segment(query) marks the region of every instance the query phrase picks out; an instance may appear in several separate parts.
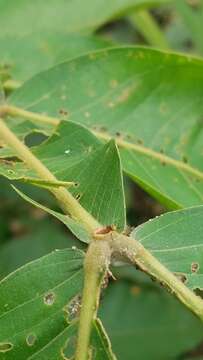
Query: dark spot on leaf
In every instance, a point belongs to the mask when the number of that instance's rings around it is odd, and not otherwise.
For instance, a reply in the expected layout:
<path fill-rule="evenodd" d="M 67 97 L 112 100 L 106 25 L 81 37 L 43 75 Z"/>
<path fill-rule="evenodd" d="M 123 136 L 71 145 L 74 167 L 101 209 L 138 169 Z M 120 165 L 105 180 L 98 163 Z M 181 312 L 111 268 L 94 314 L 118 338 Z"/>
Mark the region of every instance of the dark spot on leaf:
<path fill-rule="evenodd" d="M 197 289 L 193 289 L 194 293 L 198 296 L 202 298 L 203 298 L 203 290 L 200 288 L 195 288 Z"/>
<path fill-rule="evenodd" d="M 63 115 L 67 116 L 68 115 L 68 111 L 64 109 L 60 109 L 59 112 L 59 114 L 65 116 Z"/>
<path fill-rule="evenodd" d="M 49 306 L 53 305 L 55 301 L 55 294 L 52 292 L 50 292 L 44 295 L 44 303 Z"/>
<path fill-rule="evenodd" d="M 3 352 L 4 353 L 9 351 L 13 348 L 13 344 L 9 343 L 8 343 L 4 342 L 6 343 L 0 343 L 0 352 Z"/>
<path fill-rule="evenodd" d="M 35 334 L 32 333 L 30 334 L 26 337 L 26 342 L 28 346 L 33 346 L 35 343 L 37 338 Z"/>
<path fill-rule="evenodd" d="M 143 140 L 141 139 L 139 139 L 137 140 L 138 144 L 143 145 Z"/>
<path fill-rule="evenodd" d="M 166 162 L 165 161 L 161 161 L 161 165 L 164 166 L 166 166 Z"/>
<path fill-rule="evenodd" d="M 79 194 L 76 194 L 75 198 L 77 199 L 75 200 L 80 200 L 81 196 L 81 194 L 77 193 Z"/>
<path fill-rule="evenodd" d="M 75 182 L 74 185 L 75 187 L 79 187 L 79 183 L 77 182 Z"/>
<path fill-rule="evenodd" d="M 121 133 L 117 131 L 115 134 L 118 138 L 119 137 L 121 136 Z"/>
<path fill-rule="evenodd" d="M 183 283 L 185 284 L 187 282 L 187 278 L 185 274 L 175 274 L 178 279 Z"/>
<path fill-rule="evenodd" d="M 106 132 L 107 130 L 108 129 L 104 126 L 101 126 L 100 129 L 101 131 Z"/>
<path fill-rule="evenodd" d="M 194 261 L 191 265 L 191 272 L 194 273 L 198 272 L 199 268 L 199 264 L 195 262 Z"/>
<path fill-rule="evenodd" d="M 184 155 L 183 154 L 182 160 L 184 163 L 188 163 L 188 158 Z"/>

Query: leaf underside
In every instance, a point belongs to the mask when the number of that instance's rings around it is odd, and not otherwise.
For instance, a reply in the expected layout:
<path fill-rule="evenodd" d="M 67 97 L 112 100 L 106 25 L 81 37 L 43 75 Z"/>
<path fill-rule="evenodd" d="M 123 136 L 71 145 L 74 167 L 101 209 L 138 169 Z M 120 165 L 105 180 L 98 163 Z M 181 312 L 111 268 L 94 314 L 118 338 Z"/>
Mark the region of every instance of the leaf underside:
<path fill-rule="evenodd" d="M 119 230 L 123 230 L 125 226 L 125 204 L 120 159 L 114 141 L 110 141 L 104 145 L 93 135 L 85 128 L 77 124 L 70 122 L 62 122 L 56 130 L 55 134 L 46 141 L 33 149 L 33 153 L 41 160 L 58 180 L 72 182 L 76 185 L 68 188 L 85 209 L 103 225 L 113 225 Z M 1 160 L 0 163 L 0 174 L 5 176 L 12 180 L 21 180 L 32 179 L 33 184 L 35 181 L 35 173 L 27 167 L 25 163 Z M 41 207 L 57 217 L 63 222 L 83 241 L 88 242 L 90 237 L 81 226 L 69 217 L 55 212 L 44 207 Z M 38 178 L 36 183 L 40 185 Z M 47 189 L 50 184 L 46 184 Z M 40 207 L 40 204 L 34 204 Z"/>

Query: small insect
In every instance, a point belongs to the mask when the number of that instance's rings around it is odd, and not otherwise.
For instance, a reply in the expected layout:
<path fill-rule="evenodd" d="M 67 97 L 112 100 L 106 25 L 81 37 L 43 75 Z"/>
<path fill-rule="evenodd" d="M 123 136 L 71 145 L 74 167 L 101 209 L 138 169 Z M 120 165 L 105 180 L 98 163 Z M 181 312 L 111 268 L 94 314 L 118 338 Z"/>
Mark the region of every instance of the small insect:
<path fill-rule="evenodd" d="M 116 230 L 116 226 L 114 225 L 107 225 L 107 226 L 99 228 L 95 231 L 95 235 L 104 235 L 110 233 L 111 231 L 115 231 Z"/>

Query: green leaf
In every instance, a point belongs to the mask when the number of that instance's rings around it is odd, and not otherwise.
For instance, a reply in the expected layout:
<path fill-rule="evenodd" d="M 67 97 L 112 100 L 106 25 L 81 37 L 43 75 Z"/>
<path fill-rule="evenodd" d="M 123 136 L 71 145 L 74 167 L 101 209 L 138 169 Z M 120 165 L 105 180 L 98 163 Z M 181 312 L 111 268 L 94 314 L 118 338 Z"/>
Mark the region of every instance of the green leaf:
<path fill-rule="evenodd" d="M 0 282 L 0 357 L 6 360 L 13 359 L 17 359 L 21 360 L 31 358 L 49 344 L 53 342 L 68 326 L 67 319 L 67 303 L 69 311 L 71 302 L 81 291 L 83 276 L 82 264 L 83 262 L 83 253 L 78 250 L 60 250 L 52 253 L 44 257 L 30 263 L 19 269 Z M 54 352 L 52 352 L 52 358 L 56 359 Z M 5 348 L 9 351 L 4 352 Z"/>
<path fill-rule="evenodd" d="M 202 323 L 186 308 L 170 295 L 155 286 L 152 282 L 147 287 L 142 284 L 137 284 L 137 282 L 118 281 L 107 288 L 105 296 L 101 304 L 100 313 L 101 318 L 109 335 L 115 353 L 118 359 L 132 360 L 136 359 L 147 360 L 160 360 L 179 359 L 180 354 L 192 349 L 202 341 Z"/>
<path fill-rule="evenodd" d="M 202 60 L 182 55 L 166 53 L 150 49 L 131 47 L 126 47 L 96 52 L 64 63 L 38 75 L 29 81 L 11 96 L 9 100 L 10 104 L 41 114 L 45 112 L 50 116 L 58 117 L 60 109 L 65 109 L 71 120 L 84 124 L 95 131 L 98 137 L 108 140 L 113 136 L 119 145 L 123 169 L 127 174 L 153 196 L 170 208 L 178 208 L 201 204 L 203 199 L 202 129 L 202 113 L 203 109 L 202 94 L 203 64 Z M 50 89 L 54 89 L 54 97 L 49 95 Z"/>
<path fill-rule="evenodd" d="M 62 214 L 40 204 L 29 197 L 19 190 L 17 188 L 13 187 L 16 192 L 25 200 L 31 204 L 45 211 L 56 218 L 69 228 L 76 237 L 83 242 L 88 243 L 92 240 L 90 235 L 83 226 L 70 217 L 70 216 Z"/>
<path fill-rule="evenodd" d="M 100 26 L 111 19 L 122 15 L 137 7 L 146 6 L 162 3 L 163 4 L 169 2 L 165 0 L 115 0 L 111 2 L 104 0 L 88 0 L 84 3 L 79 0 L 68 1 L 64 0 L 50 0 L 48 3 L 42 0 L 38 0 L 34 2 L 30 0 L 19 0 L 11 3 L 5 0 L 0 0 L 0 7 L 1 37 L 15 34 L 16 37 L 34 33 L 42 33 L 50 30 L 53 32 L 65 31 L 67 34 L 75 32 L 90 31 Z"/>
<path fill-rule="evenodd" d="M 70 187 L 69 190 L 87 211 L 93 215 L 102 225 L 114 225 L 119 230 L 123 230 L 125 226 L 125 206 L 121 168 L 119 154 L 113 140 L 104 145 L 92 134 L 85 128 L 77 124 L 70 122 L 62 122 L 56 130 L 56 133 L 45 142 L 34 148 L 33 152 L 47 167 L 56 177 L 60 181 L 68 181 L 76 183 L 78 187 Z M 12 180 L 17 179 L 22 180 L 34 178 L 35 174 L 23 163 L 3 162 L 0 166 L 0 174 L 9 178 Z M 89 236 L 82 226 L 68 216 L 60 214 L 48 209 L 33 201 L 19 192 L 25 199 L 49 212 L 67 225 L 80 240 L 87 242 L 89 241 Z"/>
<path fill-rule="evenodd" d="M 196 206 L 198 207 L 189 208 L 185 210 L 181 210 L 165 214 L 149 221 L 133 230 L 132 236 L 138 240 L 164 265 L 173 272 L 177 274 L 188 287 L 192 289 L 203 289 L 203 244 L 202 240 L 203 226 L 203 206 Z"/>

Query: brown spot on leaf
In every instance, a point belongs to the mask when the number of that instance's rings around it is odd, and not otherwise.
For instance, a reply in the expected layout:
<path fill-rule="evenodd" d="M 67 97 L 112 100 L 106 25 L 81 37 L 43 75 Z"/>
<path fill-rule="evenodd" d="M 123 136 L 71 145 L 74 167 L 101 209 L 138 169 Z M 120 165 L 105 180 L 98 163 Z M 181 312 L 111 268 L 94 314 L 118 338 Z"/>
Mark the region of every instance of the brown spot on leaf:
<path fill-rule="evenodd" d="M 64 109 L 60 109 L 59 112 L 60 115 L 67 116 L 68 115 L 68 111 Z"/>
<path fill-rule="evenodd" d="M 137 286 L 132 286 L 130 289 L 131 294 L 134 296 L 136 296 L 140 294 L 141 292 L 141 288 Z"/>
<path fill-rule="evenodd" d="M 188 163 L 188 158 L 184 155 L 183 154 L 182 160 L 184 163 Z"/>

